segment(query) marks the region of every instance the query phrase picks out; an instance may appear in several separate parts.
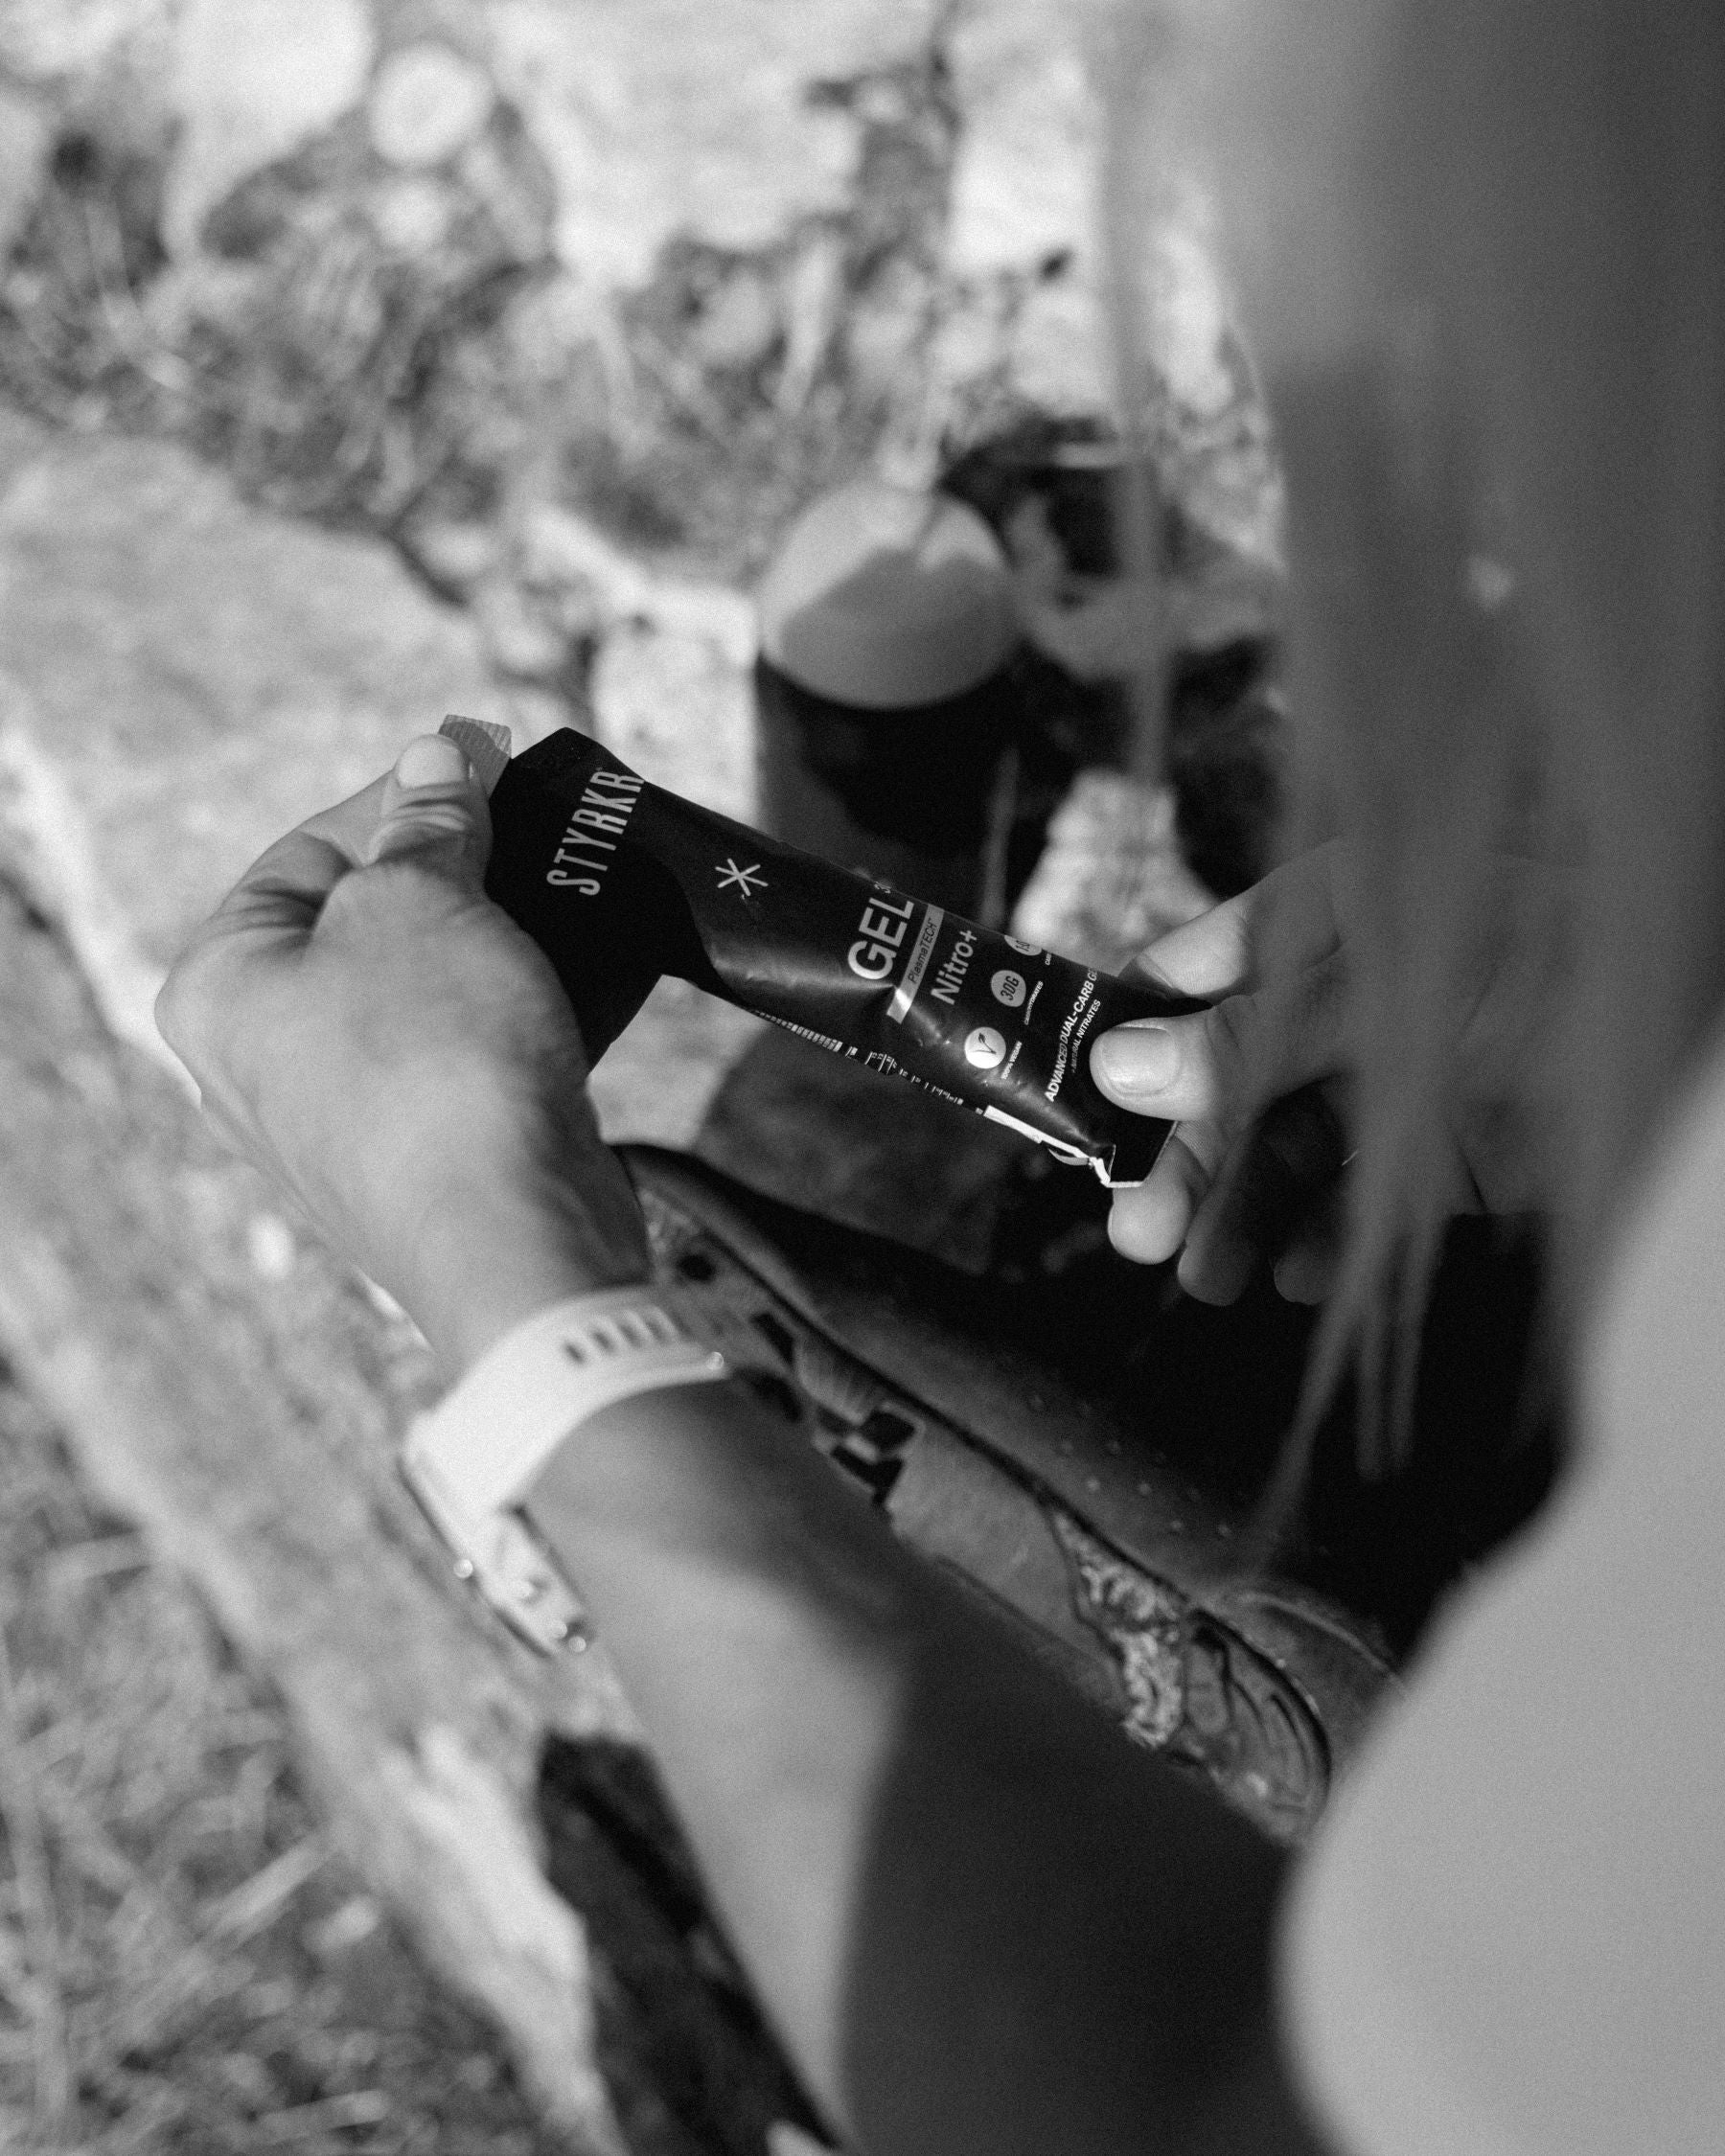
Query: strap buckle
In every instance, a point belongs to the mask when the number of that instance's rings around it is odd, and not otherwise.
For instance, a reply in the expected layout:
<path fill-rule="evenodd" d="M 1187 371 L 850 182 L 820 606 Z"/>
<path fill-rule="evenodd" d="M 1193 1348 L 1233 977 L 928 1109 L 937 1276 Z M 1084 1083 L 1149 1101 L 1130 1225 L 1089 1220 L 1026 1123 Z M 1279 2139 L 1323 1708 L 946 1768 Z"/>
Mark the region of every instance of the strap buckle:
<path fill-rule="evenodd" d="M 454 1496 L 423 1448 L 415 1444 L 422 1423 L 416 1419 L 398 1458 L 404 1484 L 453 1558 L 455 1571 L 525 1644 L 540 1655 L 585 1651 L 589 1642 L 582 1605 L 546 1548 L 521 1513 L 511 1508 L 473 1514 Z"/>

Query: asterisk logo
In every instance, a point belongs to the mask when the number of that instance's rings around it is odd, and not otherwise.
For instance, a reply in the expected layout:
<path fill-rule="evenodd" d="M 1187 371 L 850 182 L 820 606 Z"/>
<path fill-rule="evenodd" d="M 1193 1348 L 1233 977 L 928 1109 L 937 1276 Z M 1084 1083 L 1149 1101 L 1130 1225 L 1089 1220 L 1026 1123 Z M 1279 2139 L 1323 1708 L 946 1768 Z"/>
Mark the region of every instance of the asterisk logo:
<path fill-rule="evenodd" d="M 759 862 L 740 868 L 731 858 L 727 857 L 723 868 L 716 871 L 719 877 L 718 889 L 723 890 L 728 887 L 737 888 L 746 900 L 751 897 L 756 883 L 762 888 L 767 887 L 767 880 L 759 874 Z"/>

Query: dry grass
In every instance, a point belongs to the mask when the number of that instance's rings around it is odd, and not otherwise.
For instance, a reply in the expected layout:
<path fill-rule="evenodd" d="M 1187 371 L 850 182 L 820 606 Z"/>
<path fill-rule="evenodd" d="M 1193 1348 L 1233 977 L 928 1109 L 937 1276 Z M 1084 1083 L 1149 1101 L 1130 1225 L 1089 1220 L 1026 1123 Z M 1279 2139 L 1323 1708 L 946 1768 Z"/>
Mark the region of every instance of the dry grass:
<path fill-rule="evenodd" d="M 46 1417 L 0 1372 L 0 2147 L 122 2156 L 207 2156 L 241 2150 L 455 2152 L 455 2156 L 547 2156 L 557 2145 L 534 2122 L 488 2032 L 433 1989 L 321 1834 L 288 1770 L 284 1718 L 276 1703 L 236 1667 L 189 1589 L 83 1496 Z"/>

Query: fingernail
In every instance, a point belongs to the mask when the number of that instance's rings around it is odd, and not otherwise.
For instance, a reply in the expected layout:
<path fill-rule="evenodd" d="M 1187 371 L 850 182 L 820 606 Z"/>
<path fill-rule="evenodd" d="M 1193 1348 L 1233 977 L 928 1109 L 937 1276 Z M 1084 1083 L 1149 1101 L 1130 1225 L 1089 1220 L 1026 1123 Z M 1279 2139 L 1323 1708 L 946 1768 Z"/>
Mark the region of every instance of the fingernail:
<path fill-rule="evenodd" d="M 399 787 L 411 789 L 458 783 L 468 777 L 469 768 L 467 757 L 454 742 L 439 734 L 415 738 L 402 751 L 394 768 L 394 777 Z"/>
<path fill-rule="evenodd" d="M 1111 1030 L 1096 1044 L 1092 1057 L 1097 1076 L 1118 1091 L 1148 1094 L 1163 1090 L 1179 1072 L 1181 1055 L 1177 1039 L 1166 1027 L 1136 1021 Z"/>

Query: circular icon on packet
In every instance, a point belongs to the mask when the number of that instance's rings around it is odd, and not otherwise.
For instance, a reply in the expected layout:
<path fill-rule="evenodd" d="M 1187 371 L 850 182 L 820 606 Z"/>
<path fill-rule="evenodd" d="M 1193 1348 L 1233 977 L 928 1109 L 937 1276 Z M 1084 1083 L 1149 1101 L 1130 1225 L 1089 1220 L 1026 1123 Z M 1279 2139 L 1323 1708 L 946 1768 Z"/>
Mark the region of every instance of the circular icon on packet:
<path fill-rule="evenodd" d="M 986 1071 L 996 1067 L 1004 1060 L 1006 1045 L 1003 1036 L 996 1029 L 986 1026 L 978 1026 L 971 1031 L 964 1044 L 964 1050 L 968 1063 Z"/>
<path fill-rule="evenodd" d="M 1042 948 L 1031 943 L 1007 935 L 1003 939 L 1012 950 L 1027 957 L 1035 957 L 1043 954 Z"/>
<path fill-rule="evenodd" d="M 1017 1008 L 1024 1002 L 1027 993 L 1027 985 L 1023 975 L 1008 969 L 1003 969 L 994 974 L 991 980 L 991 989 L 996 999 L 1009 1008 Z"/>

